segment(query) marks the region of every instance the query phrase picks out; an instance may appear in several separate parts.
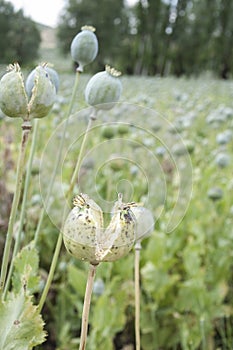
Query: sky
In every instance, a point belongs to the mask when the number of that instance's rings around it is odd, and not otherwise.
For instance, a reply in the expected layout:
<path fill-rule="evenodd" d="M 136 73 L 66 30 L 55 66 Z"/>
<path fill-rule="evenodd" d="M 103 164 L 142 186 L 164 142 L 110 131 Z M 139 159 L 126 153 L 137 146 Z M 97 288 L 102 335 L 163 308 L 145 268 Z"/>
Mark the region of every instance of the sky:
<path fill-rule="evenodd" d="M 52 27 L 56 27 L 58 20 L 59 15 L 66 1 L 64 0 L 12 0 L 8 1 L 11 2 L 16 10 L 21 9 L 23 9 L 25 15 L 29 17 L 33 20 L 39 23 L 47 25 Z M 137 0 L 128 0 L 129 3 L 133 3 Z"/>
<path fill-rule="evenodd" d="M 25 15 L 29 17 L 33 20 L 42 24 L 49 25 L 47 26 L 55 27 L 57 23 L 60 11 L 61 11 L 66 1 L 62 0 L 11 0 L 8 2 L 11 2 L 16 10 L 21 9 L 23 9 Z"/>

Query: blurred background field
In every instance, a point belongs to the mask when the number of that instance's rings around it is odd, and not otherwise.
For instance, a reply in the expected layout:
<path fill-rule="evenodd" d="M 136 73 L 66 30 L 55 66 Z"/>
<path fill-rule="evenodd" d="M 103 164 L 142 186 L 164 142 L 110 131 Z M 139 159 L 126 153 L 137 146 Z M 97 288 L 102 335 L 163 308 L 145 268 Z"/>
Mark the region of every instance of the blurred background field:
<path fill-rule="evenodd" d="M 113 18 L 109 14 L 113 1 L 101 1 L 102 13 L 98 13 L 92 1 L 68 2 L 59 26 L 64 30 L 64 47 L 68 47 L 73 35 L 86 23 L 96 25 L 100 38 L 100 57 L 81 76 L 73 113 L 66 137 L 67 154 L 64 158 L 64 165 L 51 197 L 51 210 L 44 221 L 39 240 L 40 265 L 39 280 L 34 292 L 35 302 L 39 296 L 44 285 L 59 230 L 63 195 L 76 161 L 82 136 L 90 110 L 84 99 L 85 86 L 92 74 L 103 69 L 106 62 L 112 64 L 122 71 L 123 95 L 112 111 L 100 113 L 94 127 L 89 134 L 87 147 L 79 178 L 82 190 L 92 195 L 95 200 L 107 198 L 110 204 L 116 199 L 116 193 L 122 190 L 126 201 L 145 201 L 152 211 L 156 221 L 154 233 L 143 242 L 141 266 L 141 285 L 142 293 L 141 318 L 142 350 L 229 350 L 233 348 L 233 203 L 232 199 L 233 183 L 233 84 L 232 80 L 233 2 L 225 0 L 213 1 L 137 1 L 134 7 L 126 7 L 114 0 Z M 36 24 L 41 36 L 37 56 L 22 65 L 25 78 L 34 65 L 43 61 L 52 63 L 60 77 L 60 87 L 56 102 L 48 118 L 41 120 L 37 147 L 33 166 L 22 245 L 33 240 L 60 135 L 60 129 L 68 107 L 74 82 L 74 66 L 68 50 L 62 55 L 56 28 Z M 92 302 L 87 350 L 134 350 L 133 251 L 127 257 L 113 264 L 100 264 Z M 49 339 L 37 349 L 77 350 L 87 269 L 86 263 L 74 260 L 62 249 L 54 280 L 43 312 Z M 0 252 L 2 252 L 14 188 L 15 173 L 20 135 L 20 121 L 8 118 L 1 114 L 0 125 Z M 18 59 L 14 52 L 1 62 L 1 76 L 8 64 Z M 111 32 L 110 28 L 117 28 L 120 39 L 103 36 Z M 125 23 L 124 13 L 131 19 L 130 31 Z M 173 231 L 168 233 L 167 227 L 172 217 Z M 177 201 L 179 211 L 173 212 Z M 150 157 L 151 153 L 155 158 L 155 164 Z M 108 47 L 112 51 L 107 55 Z"/>

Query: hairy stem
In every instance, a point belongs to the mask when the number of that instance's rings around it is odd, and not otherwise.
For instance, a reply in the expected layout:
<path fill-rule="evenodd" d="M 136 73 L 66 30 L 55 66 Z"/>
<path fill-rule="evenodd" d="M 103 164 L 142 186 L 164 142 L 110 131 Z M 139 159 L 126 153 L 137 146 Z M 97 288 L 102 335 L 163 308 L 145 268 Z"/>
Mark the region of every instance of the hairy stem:
<path fill-rule="evenodd" d="M 96 273 L 96 269 L 98 265 L 94 265 L 90 264 L 86 287 L 84 302 L 83 306 L 82 321 L 81 331 L 80 342 L 79 350 L 85 350 L 86 346 L 88 327 L 89 311 L 90 309 L 91 297 L 93 289 L 94 281 Z"/>
<path fill-rule="evenodd" d="M 22 137 L 19 156 L 18 160 L 16 178 L 15 191 L 12 204 L 10 216 L 9 218 L 8 229 L 3 255 L 1 270 L 0 283 L 0 293 L 2 294 L 5 284 L 6 279 L 11 247 L 12 243 L 14 226 L 21 193 L 22 189 L 23 181 L 23 177 L 25 161 L 26 150 L 31 129 L 31 123 L 27 121 L 22 123 Z"/>

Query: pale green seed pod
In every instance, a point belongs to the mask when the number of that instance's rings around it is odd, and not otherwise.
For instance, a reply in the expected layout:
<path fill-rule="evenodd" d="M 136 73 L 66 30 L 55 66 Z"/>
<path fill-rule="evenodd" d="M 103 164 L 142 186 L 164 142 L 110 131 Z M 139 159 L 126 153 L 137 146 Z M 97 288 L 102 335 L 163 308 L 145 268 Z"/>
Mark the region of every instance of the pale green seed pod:
<path fill-rule="evenodd" d="M 109 225 L 106 229 L 104 233 L 103 240 L 103 249 L 100 253 L 102 261 L 109 262 L 115 261 L 125 256 L 129 253 L 132 248 L 135 241 L 136 223 L 136 219 L 130 207 L 136 203 L 123 204 L 120 196 L 113 210 L 113 215 L 111 221 Z"/>
<path fill-rule="evenodd" d="M 74 201 L 75 207 L 72 209 L 65 222 L 63 230 L 63 238 L 65 246 L 69 253 L 78 259 L 88 261 L 94 265 L 104 261 L 115 261 L 126 255 L 132 249 L 135 239 L 135 226 L 136 222 L 133 214 L 130 209 L 130 205 L 123 203 L 120 196 L 114 208 L 114 213 L 110 223 L 105 230 L 103 226 L 103 214 L 101 208 L 85 194 L 81 194 L 76 197 Z"/>
<path fill-rule="evenodd" d="M 20 68 L 20 67 L 17 63 L 8 67 L 8 72 L 4 75 L 0 81 L 0 107 L 3 113 L 8 116 L 14 118 L 20 117 L 27 121 L 28 117 L 28 101 L 26 93 L 24 87 L 24 82 L 22 74 Z"/>
<path fill-rule="evenodd" d="M 59 76 L 56 70 L 51 67 L 47 66 L 46 65 L 45 69 L 49 75 L 51 81 L 55 87 L 56 90 L 56 94 L 58 92 L 60 85 L 60 81 Z"/>
<path fill-rule="evenodd" d="M 217 187 L 213 187 L 209 189 L 208 194 L 207 192 L 208 198 L 209 198 L 214 201 L 218 201 L 218 200 L 222 199 L 223 195 L 223 192 L 221 188 Z"/>
<path fill-rule="evenodd" d="M 98 264 L 99 260 L 96 256 L 96 251 L 98 244 L 97 240 L 102 232 L 103 228 L 103 214 L 101 208 L 92 200 L 85 194 L 82 194 L 77 196 L 74 200 L 74 208 L 72 209 L 65 222 L 63 232 L 63 238 L 65 246 L 68 252 L 76 258 L 80 260 L 88 261 L 93 264 Z"/>
<path fill-rule="evenodd" d="M 85 66 L 90 63 L 96 58 L 98 51 L 98 41 L 96 35 L 94 34 L 95 30 L 95 28 L 91 26 L 84 26 L 81 28 L 81 32 L 76 35 L 72 41 L 71 46 L 71 56 L 73 60 L 79 64 L 78 70 L 82 73 L 84 66 Z"/>
<path fill-rule="evenodd" d="M 33 87 L 29 97 L 31 101 L 28 101 L 28 97 L 26 92 L 22 75 L 18 64 L 15 64 L 8 67 L 9 72 L 4 75 L 0 82 L 0 106 L 4 114 L 10 117 L 20 117 L 27 121 L 34 118 L 43 118 L 48 114 L 56 98 L 56 91 L 55 87 L 51 81 L 47 72 L 43 66 L 38 66 L 35 70 L 35 75 Z"/>
<path fill-rule="evenodd" d="M 150 236 L 154 229 L 154 225 L 155 223 L 154 218 L 152 212 L 148 209 L 142 206 L 136 206 L 131 208 L 132 211 L 135 216 L 137 222 L 136 231 L 136 241 L 140 241 Z"/>
<path fill-rule="evenodd" d="M 26 92 L 29 98 L 31 98 L 32 92 L 32 90 L 35 84 L 35 79 L 37 70 L 36 68 L 31 71 L 26 80 L 25 86 Z M 47 66 L 48 65 L 44 65 L 43 67 L 48 74 L 51 81 L 55 87 L 56 91 L 57 93 L 60 85 L 59 76 L 57 72 L 52 68 Z"/>
<path fill-rule="evenodd" d="M 36 69 L 34 84 L 32 91 L 32 95 L 28 106 L 30 118 L 42 118 L 46 116 L 49 112 L 53 105 L 55 101 L 56 95 L 56 90 L 54 85 L 51 81 L 47 72 L 43 66 L 38 66 Z"/>
<path fill-rule="evenodd" d="M 86 87 L 85 92 L 85 97 L 86 101 L 89 105 L 93 106 L 97 109 L 110 110 L 114 105 L 120 98 L 122 90 L 122 84 L 118 77 L 122 74 L 113 68 L 106 66 L 105 71 L 100 72 L 94 75 L 89 81 Z"/>

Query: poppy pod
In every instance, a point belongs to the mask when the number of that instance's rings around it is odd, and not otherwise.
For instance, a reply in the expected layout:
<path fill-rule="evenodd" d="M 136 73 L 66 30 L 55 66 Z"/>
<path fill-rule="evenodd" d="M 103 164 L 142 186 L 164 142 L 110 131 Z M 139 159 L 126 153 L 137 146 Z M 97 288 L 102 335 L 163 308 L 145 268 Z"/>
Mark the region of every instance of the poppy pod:
<path fill-rule="evenodd" d="M 86 87 L 85 92 L 85 98 L 87 103 L 97 109 L 110 110 L 114 105 L 120 98 L 122 90 L 122 85 L 119 76 L 122 74 L 110 66 L 106 66 L 105 71 L 100 72 L 94 75 L 89 81 Z"/>
<path fill-rule="evenodd" d="M 4 75 L 0 81 L 0 106 L 2 110 L 7 116 L 15 118 L 20 116 L 23 120 L 27 121 L 34 118 L 41 118 L 46 116 L 49 112 L 55 100 L 56 94 L 55 88 L 50 79 L 47 72 L 43 66 L 38 66 L 35 70 L 34 80 L 29 97 L 27 95 L 22 74 L 19 66 L 17 63 L 8 67 L 8 72 Z"/>
<path fill-rule="evenodd" d="M 96 58 L 98 51 L 98 41 L 96 36 L 94 32 L 95 32 L 95 28 L 91 26 L 84 26 L 81 28 L 81 32 L 76 35 L 72 41 L 71 46 L 71 56 L 73 60 L 79 64 L 78 70 L 82 73 L 84 66 L 85 66 L 90 63 Z"/>
<path fill-rule="evenodd" d="M 94 265 L 104 261 L 115 261 L 126 255 L 131 249 L 134 243 L 135 237 L 135 218 L 131 210 L 129 204 L 122 203 L 121 196 L 115 204 L 113 216 L 106 230 L 103 225 L 103 214 L 101 208 L 91 199 L 85 194 L 81 194 L 74 198 L 74 207 L 69 214 L 65 222 L 63 232 L 63 237 L 65 246 L 69 253 L 78 259 L 88 261 Z"/>

